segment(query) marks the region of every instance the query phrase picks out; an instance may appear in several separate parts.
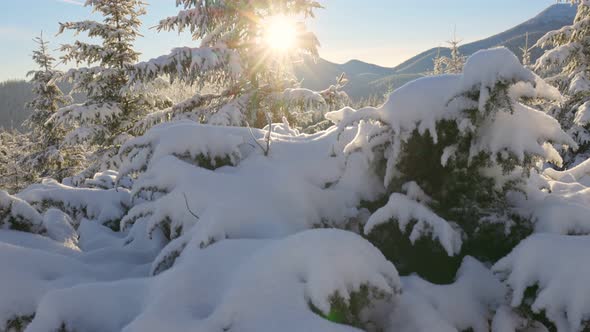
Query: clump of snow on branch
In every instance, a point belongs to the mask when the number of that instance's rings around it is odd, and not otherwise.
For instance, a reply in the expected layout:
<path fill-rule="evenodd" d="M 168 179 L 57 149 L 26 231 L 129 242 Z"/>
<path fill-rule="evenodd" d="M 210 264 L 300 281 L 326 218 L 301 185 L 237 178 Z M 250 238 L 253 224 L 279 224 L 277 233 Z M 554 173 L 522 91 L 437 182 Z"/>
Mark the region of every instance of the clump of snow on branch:
<path fill-rule="evenodd" d="M 129 191 L 125 189 L 113 189 L 105 190 L 89 188 L 76 188 L 60 184 L 53 180 L 45 180 L 41 183 L 32 185 L 20 192 L 17 196 L 25 201 L 41 210 L 51 207 L 55 207 L 61 209 L 73 218 L 77 225 L 84 218 L 93 219 L 102 224 L 112 223 L 120 219 L 126 212 L 130 205 L 130 198 Z"/>

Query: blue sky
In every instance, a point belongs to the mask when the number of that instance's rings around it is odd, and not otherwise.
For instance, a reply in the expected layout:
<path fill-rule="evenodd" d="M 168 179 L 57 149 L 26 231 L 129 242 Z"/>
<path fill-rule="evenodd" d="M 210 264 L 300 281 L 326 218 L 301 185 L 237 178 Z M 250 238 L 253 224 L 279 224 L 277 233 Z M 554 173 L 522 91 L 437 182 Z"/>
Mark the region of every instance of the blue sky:
<path fill-rule="evenodd" d="M 310 24 L 311 28 L 318 36 L 322 45 L 320 55 L 329 60 L 341 63 L 353 58 L 386 66 L 393 66 L 422 51 L 442 44 L 451 37 L 453 29 L 456 25 L 457 36 L 465 42 L 477 40 L 501 32 L 534 16 L 542 10 L 555 2 L 555 0 L 495 0 L 491 1 L 455 0 L 374 0 L 370 1 L 348 0 L 319 0 L 325 7 Z M 32 40 L 42 29 L 54 48 L 73 39 L 71 35 L 54 36 L 60 22 L 80 20 L 92 17 L 89 9 L 79 5 L 83 0 L 0 0 L 0 81 L 11 78 L 23 78 L 32 65 L 30 55 L 35 46 Z M 172 47 L 190 45 L 190 36 L 172 33 L 160 34 L 147 28 L 155 25 L 160 18 L 176 14 L 175 0 L 147 0 L 149 13 L 144 19 L 143 37 L 138 41 L 137 48 L 143 53 L 142 60 L 167 53 Z"/>

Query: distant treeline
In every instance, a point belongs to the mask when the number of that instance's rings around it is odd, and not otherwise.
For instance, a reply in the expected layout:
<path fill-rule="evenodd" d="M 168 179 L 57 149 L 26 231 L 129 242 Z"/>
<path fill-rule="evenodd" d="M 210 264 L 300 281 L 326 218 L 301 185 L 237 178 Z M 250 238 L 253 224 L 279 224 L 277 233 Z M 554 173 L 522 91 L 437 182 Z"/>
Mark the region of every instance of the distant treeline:
<path fill-rule="evenodd" d="M 25 103 L 32 99 L 31 83 L 23 80 L 11 80 L 0 83 L 0 127 L 7 129 L 22 129 L 21 125 L 30 115 L 32 111 L 25 108 Z"/>
<path fill-rule="evenodd" d="M 25 104 L 33 98 L 32 90 L 32 86 L 30 82 L 23 80 L 7 80 L 9 81 L 0 82 L 0 129 L 7 129 L 27 130 L 23 126 L 23 122 L 29 117 L 33 110 L 26 109 Z M 71 84 L 66 82 L 57 84 L 63 92 L 67 94 L 71 89 Z M 74 94 L 74 100 L 79 101 L 83 100 L 83 97 Z"/>

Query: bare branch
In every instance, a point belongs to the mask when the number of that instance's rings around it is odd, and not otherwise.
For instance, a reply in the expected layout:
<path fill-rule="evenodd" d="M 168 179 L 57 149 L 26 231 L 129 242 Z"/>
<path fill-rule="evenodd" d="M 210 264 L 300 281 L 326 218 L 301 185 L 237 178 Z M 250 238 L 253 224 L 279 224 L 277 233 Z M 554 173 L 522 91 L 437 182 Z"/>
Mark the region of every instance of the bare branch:
<path fill-rule="evenodd" d="M 267 154 L 265 149 L 263 145 L 257 140 L 252 130 L 252 129 L 247 121 L 246 120 L 246 124 L 252 137 L 254 141 L 261 149 L 265 154 L 265 155 Z"/>
<path fill-rule="evenodd" d="M 187 210 L 188 210 L 190 214 L 196 218 L 198 220 L 200 220 L 200 217 L 196 214 L 193 212 L 189 206 L 188 201 L 186 194 L 187 193 L 183 193 L 184 198 Z"/>
<path fill-rule="evenodd" d="M 268 127 L 269 127 L 267 134 L 265 138 L 266 142 L 266 145 L 265 156 L 269 156 L 268 155 L 270 151 L 271 138 L 272 130 L 272 119 L 269 113 L 267 111 L 266 115 L 268 123 Z"/>

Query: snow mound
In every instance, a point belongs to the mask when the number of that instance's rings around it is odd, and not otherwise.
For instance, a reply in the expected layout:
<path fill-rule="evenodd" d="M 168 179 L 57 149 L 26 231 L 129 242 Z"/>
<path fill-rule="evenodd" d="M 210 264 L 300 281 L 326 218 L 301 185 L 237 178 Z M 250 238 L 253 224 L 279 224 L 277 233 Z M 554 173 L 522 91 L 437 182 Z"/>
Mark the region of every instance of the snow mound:
<path fill-rule="evenodd" d="M 590 259 L 587 253 L 590 247 L 590 238 L 586 236 L 567 236 L 544 234 L 536 234 L 523 241 L 507 256 L 499 261 L 494 265 L 493 270 L 502 276 L 512 291 L 511 306 L 516 307 L 526 303 L 525 292 L 529 287 L 538 286 L 538 290 L 534 297 L 534 301 L 530 305 L 533 312 L 538 313 L 544 311 L 546 316 L 554 323 L 559 331 L 579 331 L 588 327 L 587 323 L 590 319 L 590 288 L 587 281 L 590 276 Z"/>
<path fill-rule="evenodd" d="M 454 283 L 446 285 L 438 285 L 430 283 L 416 276 L 402 277 L 403 292 L 399 304 L 399 310 L 395 311 L 391 317 L 392 323 L 391 331 L 411 332 L 416 331 L 442 331 L 447 332 L 472 330 L 476 332 L 484 332 L 489 331 L 489 323 L 497 306 L 504 301 L 504 297 L 507 291 L 505 286 L 495 278 L 491 271 L 475 259 L 467 255 L 459 269 Z"/>
<path fill-rule="evenodd" d="M 44 224 L 48 226 L 48 236 L 66 241 L 58 241 L 30 233 L 0 230 L 0 265 L 11 268 L 0 269 L 0 295 L 0 325 L 2 329 L 10 322 L 20 321 L 24 326 L 37 311 L 39 305 L 44 297 L 54 291 L 82 284 L 90 284 L 99 281 L 109 281 L 140 277 L 146 275 L 152 261 L 162 246 L 161 237 L 154 236 L 153 241 L 144 237 L 144 241 L 135 241 L 134 245 L 125 245 L 126 239 L 117 237 L 111 230 L 95 223 L 90 223 L 94 228 L 93 232 L 88 232 L 80 227 L 80 247 L 85 247 L 84 241 L 90 240 L 98 234 L 97 228 L 103 228 L 104 237 L 108 237 L 110 246 L 84 252 L 67 241 L 75 241 L 72 229 L 66 226 L 67 218 L 61 211 L 49 209 L 44 216 Z M 88 316 L 105 317 L 101 314 L 86 312 Z M 144 228 L 141 232 L 130 232 L 138 236 L 146 233 Z M 83 298 L 88 304 L 88 293 Z M 79 309 L 84 310 L 85 305 L 80 305 Z M 88 240 L 83 238 L 89 236 Z"/>
<path fill-rule="evenodd" d="M 335 324 L 313 312 L 311 304 L 327 315 L 332 308 L 335 293 L 347 304 L 351 296 L 365 285 L 377 290 L 384 296 L 363 308 L 360 318 L 368 324 L 376 320 L 387 318 L 383 314 L 394 308 L 401 286 L 399 278 L 393 265 L 386 260 L 378 250 L 355 234 L 336 230 L 311 230 L 279 240 L 227 240 L 201 250 L 195 247 L 186 251 L 176 268 L 151 279 L 140 279 L 90 284 L 55 291 L 43 297 L 34 319 L 26 331 L 32 332 L 58 328 L 64 324 L 69 330 L 134 331 L 157 331 L 163 329 L 205 331 L 223 330 L 250 331 L 358 331 L 348 326 Z M 102 316 L 92 315 L 91 312 L 108 312 L 109 320 L 105 322 Z M 88 303 L 87 296 L 92 296 L 94 301 Z"/>

